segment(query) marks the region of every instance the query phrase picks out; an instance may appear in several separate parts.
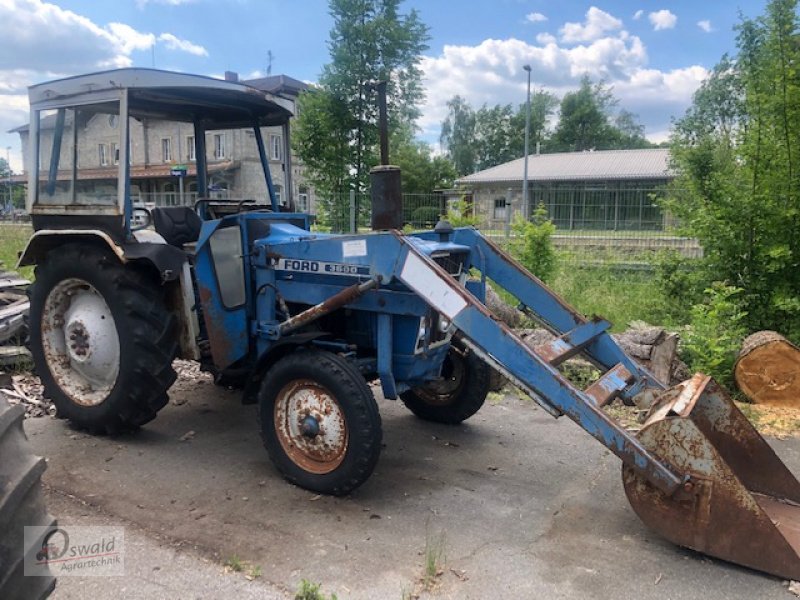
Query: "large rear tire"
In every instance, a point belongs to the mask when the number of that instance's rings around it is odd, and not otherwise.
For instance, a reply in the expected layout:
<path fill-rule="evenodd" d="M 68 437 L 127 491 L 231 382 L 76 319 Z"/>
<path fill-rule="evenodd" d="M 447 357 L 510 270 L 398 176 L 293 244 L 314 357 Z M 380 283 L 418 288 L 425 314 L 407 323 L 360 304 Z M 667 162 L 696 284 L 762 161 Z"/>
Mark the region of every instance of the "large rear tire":
<path fill-rule="evenodd" d="M 377 463 L 381 448 L 382 434 L 381 418 L 373 394 L 360 372 L 342 357 L 329 352 L 309 350 L 296 352 L 281 359 L 267 372 L 259 391 L 259 418 L 263 442 L 274 464 L 287 480 L 301 487 L 317 492 L 335 495 L 346 495 L 367 480 Z"/>
<path fill-rule="evenodd" d="M 30 289 L 30 344 L 36 368 L 48 396 L 56 407 L 58 416 L 95 433 L 115 433 L 136 428 L 152 420 L 168 400 L 166 392 L 177 377 L 171 362 L 177 354 L 176 318 L 167 311 L 163 288 L 146 274 L 125 266 L 107 252 L 91 246 L 69 244 L 50 252 L 44 262 L 37 266 L 35 282 Z"/>
<path fill-rule="evenodd" d="M 33 559 L 42 546 L 42 537 L 31 541 L 25 548 L 24 526 L 54 526 L 56 521 L 47 513 L 41 489 L 40 478 L 46 467 L 45 459 L 33 455 L 22 427 L 24 411 L 21 406 L 11 407 L 4 400 L 0 400 L 0 482 L 0 598 L 7 600 L 35 600 L 47 597 L 55 587 L 55 578 L 51 576 L 24 576 L 25 557 Z"/>
<path fill-rule="evenodd" d="M 442 379 L 402 392 L 400 396 L 405 405 L 418 417 L 424 420 L 447 424 L 458 424 L 474 415 L 482 407 L 490 390 L 491 368 L 473 352 L 463 346 L 453 344 L 442 366 Z"/>

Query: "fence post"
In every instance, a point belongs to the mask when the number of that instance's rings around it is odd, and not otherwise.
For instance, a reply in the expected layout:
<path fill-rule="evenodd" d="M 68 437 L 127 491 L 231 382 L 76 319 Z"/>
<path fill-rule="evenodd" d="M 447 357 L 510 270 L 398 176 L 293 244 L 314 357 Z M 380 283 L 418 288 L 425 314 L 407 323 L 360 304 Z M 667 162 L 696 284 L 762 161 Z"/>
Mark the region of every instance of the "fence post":
<path fill-rule="evenodd" d="M 350 233 L 356 233 L 357 231 L 356 199 L 356 193 L 354 189 L 351 189 L 349 193 L 349 204 L 350 226 Z"/>
<path fill-rule="evenodd" d="M 513 189 L 508 187 L 505 203 L 504 216 L 504 235 L 507 240 L 510 236 L 510 232 L 511 214 L 513 209 L 512 198 Z"/>

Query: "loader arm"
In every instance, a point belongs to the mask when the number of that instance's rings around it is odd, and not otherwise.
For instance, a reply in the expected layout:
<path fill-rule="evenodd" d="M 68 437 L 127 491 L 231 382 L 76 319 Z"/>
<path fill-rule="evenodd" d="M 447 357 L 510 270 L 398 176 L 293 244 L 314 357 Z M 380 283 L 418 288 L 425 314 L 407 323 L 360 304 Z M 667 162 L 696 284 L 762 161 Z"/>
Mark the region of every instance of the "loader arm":
<path fill-rule="evenodd" d="M 630 503 L 643 522 L 672 542 L 742 565 L 794 580 L 800 577 L 800 484 L 718 384 L 702 373 L 664 392 L 664 385 L 625 354 L 607 332 L 609 324 L 601 319 L 585 319 L 509 256 L 474 229 L 460 229 L 451 233 L 454 243 L 471 248 L 469 264 L 519 299 L 532 315 L 558 337 L 553 341 L 532 349 L 510 329 L 493 317 L 482 303 L 407 238 L 394 235 L 400 246 L 394 276 L 448 317 L 466 345 L 507 376 L 555 417 L 564 413 L 623 460 L 623 483 Z M 641 431 L 635 434 L 626 430 L 602 409 L 617 397 L 630 398 L 647 386 L 661 391 Z M 575 354 L 583 354 L 605 373 L 583 391 L 559 373 L 557 365 Z M 421 237 L 432 242 L 430 233 Z"/>
<path fill-rule="evenodd" d="M 656 380 L 627 357 L 607 332 L 608 322 L 583 319 L 513 260 L 473 229 L 457 230 L 462 237 L 458 242 L 473 249 L 470 263 L 530 306 L 536 306 L 551 329 L 568 334 L 556 340 L 562 343 L 546 349 L 553 352 L 548 358 L 532 349 L 507 326 L 493 317 L 486 306 L 414 244 L 413 239 L 395 233 L 393 238 L 398 247 L 392 254 L 397 257 L 391 277 L 398 279 L 424 299 L 429 305 L 449 319 L 467 345 L 502 373 L 507 375 L 549 412 L 555 416 L 566 415 L 613 452 L 625 463 L 663 492 L 671 495 L 685 482 L 686 476 L 673 471 L 634 436 L 605 413 L 601 408 L 619 395 L 633 393 L 648 381 L 660 386 Z M 553 366 L 577 348 L 586 348 L 594 360 L 606 368 L 606 373 L 585 391 L 579 389 Z"/>

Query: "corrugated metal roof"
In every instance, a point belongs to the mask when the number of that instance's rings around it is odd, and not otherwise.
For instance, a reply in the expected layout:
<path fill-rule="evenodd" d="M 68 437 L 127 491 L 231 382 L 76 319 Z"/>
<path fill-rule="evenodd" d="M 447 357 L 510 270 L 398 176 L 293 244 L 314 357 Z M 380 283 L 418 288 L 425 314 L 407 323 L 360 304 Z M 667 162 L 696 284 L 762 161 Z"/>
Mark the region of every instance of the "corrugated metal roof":
<path fill-rule="evenodd" d="M 571 152 L 534 155 L 529 155 L 528 168 L 528 181 L 549 181 L 560 180 L 564 181 L 638 179 L 652 179 L 671 178 L 675 175 L 669 168 L 669 149 L 665 148 Z M 499 182 L 522 182 L 525 159 L 521 158 L 457 179 L 455 183 L 464 185 Z"/>

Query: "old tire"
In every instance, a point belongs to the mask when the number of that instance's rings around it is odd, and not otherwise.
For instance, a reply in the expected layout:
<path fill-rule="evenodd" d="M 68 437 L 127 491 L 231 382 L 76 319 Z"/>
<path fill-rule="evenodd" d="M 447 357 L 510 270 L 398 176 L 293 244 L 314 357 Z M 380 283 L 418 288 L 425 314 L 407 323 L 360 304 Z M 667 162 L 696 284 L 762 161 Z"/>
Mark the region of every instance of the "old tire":
<path fill-rule="evenodd" d="M 33 455 L 22 427 L 24 411 L 20 406 L 12 407 L 0 399 L 0 480 L 0 598 L 7 600 L 33 600 L 47 597 L 55 587 L 55 578 L 51 576 L 24 576 L 24 556 L 33 558 L 41 548 L 43 536 L 24 547 L 24 526 L 54 526 L 56 521 L 46 511 L 39 478 L 46 467 L 45 459 Z"/>
<path fill-rule="evenodd" d="M 265 376 L 259 391 L 259 418 L 263 442 L 273 463 L 286 479 L 299 486 L 316 492 L 335 495 L 346 495 L 367 480 L 377 463 L 381 448 L 382 434 L 381 419 L 373 394 L 358 370 L 343 358 L 330 352 L 309 350 L 296 352 L 281 359 L 271 367 Z"/>
<path fill-rule="evenodd" d="M 454 343 L 451 347 L 442 367 L 442 379 L 404 392 L 400 395 L 403 402 L 416 416 L 424 420 L 447 424 L 458 424 L 472 416 L 481 408 L 490 390 L 491 368 L 472 351 Z"/>
<path fill-rule="evenodd" d="M 125 266 L 108 253 L 92 246 L 68 245 L 52 251 L 36 269 L 36 279 L 30 290 L 30 348 L 47 397 L 54 402 L 58 416 L 95 433 L 115 433 L 136 428 L 152 420 L 167 401 L 167 391 L 177 377 L 171 363 L 177 352 L 176 319 L 166 308 L 164 290 L 148 275 Z"/>

